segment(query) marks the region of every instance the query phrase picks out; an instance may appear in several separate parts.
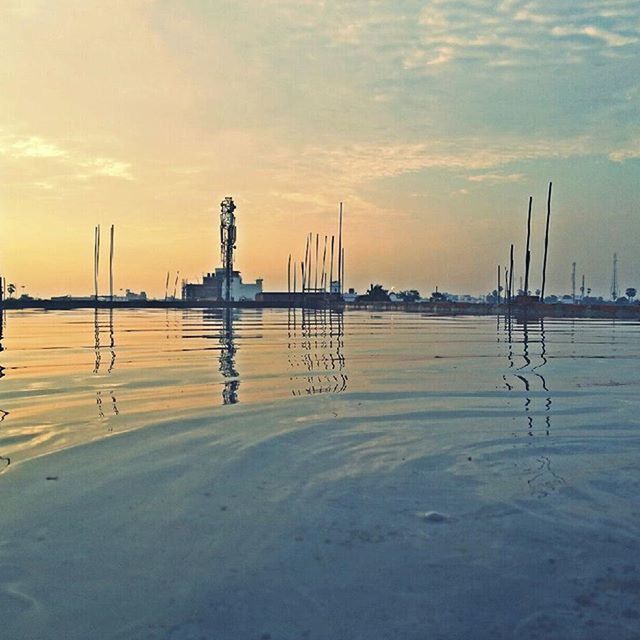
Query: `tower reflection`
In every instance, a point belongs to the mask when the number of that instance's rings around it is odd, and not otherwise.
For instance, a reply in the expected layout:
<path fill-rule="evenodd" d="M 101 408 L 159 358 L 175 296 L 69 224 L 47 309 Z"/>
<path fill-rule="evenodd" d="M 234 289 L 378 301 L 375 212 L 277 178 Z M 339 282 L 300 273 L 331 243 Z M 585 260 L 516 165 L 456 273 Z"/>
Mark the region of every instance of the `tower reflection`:
<path fill-rule="evenodd" d="M 222 313 L 222 318 L 219 341 L 221 346 L 219 358 L 219 370 L 225 381 L 223 386 L 222 399 L 224 405 L 235 404 L 238 402 L 238 391 L 240 384 L 239 375 L 235 365 L 235 357 L 237 350 L 234 340 L 234 333 L 233 322 L 234 320 L 232 308 L 225 308 Z"/>
<path fill-rule="evenodd" d="M 344 317 L 342 312 L 326 309 L 293 309 L 288 310 L 288 358 L 290 367 L 295 370 L 302 371 L 304 375 L 290 375 L 293 395 L 310 395 L 322 393 L 339 393 L 347 390 L 348 378 L 346 371 L 344 352 Z"/>

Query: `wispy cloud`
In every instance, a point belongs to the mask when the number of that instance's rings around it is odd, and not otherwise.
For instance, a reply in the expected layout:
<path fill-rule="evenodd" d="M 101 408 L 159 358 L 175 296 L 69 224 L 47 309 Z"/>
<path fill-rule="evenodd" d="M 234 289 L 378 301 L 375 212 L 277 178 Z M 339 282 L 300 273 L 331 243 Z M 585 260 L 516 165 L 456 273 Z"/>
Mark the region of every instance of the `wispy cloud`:
<path fill-rule="evenodd" d="M 4 140 L 0 137 L 0 154 L 11 157 L 38 158 L 61 158 L 67 156 L 67 152 L 62 149 L 54 143 L 48 142 L 37 136 L 32 136 L 24 138 L 17 138 L 13 136 L 4 136 Z"/>
<path fill-rule="evenodd" d="M 328 169 L 354 183 L 359 183 L 378 178 L 387 178 L 432 168 L 457 170 L 465 172 L 471 172 L 505 166 L 518 161 L 539 159 L 578 157 L 594 153 L 595 143 L 587 138 L 579 137 L 565 140 L 537 140 L 501 139 L 489 144 L 484 140 L 477 138 L 454 139 L 410 144 L 351 145 L 335 148 L 308 147 L 304 152 L 305 159 L 312 157 L 314 166 L 323 167 L 323 171 Z M 513 182 L 522 179 L 521 173 L 500 174 L 492 173 L 470 175 L 469 180 L 479 182 Z"/>
<path fill-rule="evenodd" d="M 0 135 L 0 158 L 4 158 L 4 162 L 20 162 L 28 159 L 34 161 L 49 161 L 57 164 L 56 175 L 83 180 L 88 180 L 95 177 L 104 176 L 127 180 L 133 180 L 130 163 L 102 156 L 92 157 L 85 152 L 70 148 L 64 148 L 57 142 L 45 139 L 39 136 L 23 136 L 2 131 Z M 52 189 L 53 185 L 50 179 L 33 182 L 40 188 Z"/>
<path fill-rule="evenodd" d="M 524 178 L 524 174 L 520 173 L 505 174 L 489 173 L 484 174 L 477 174 L 469 176 L 467 180 L 474 182 L 478 182 L 492 184 L 519 182 Z"/>

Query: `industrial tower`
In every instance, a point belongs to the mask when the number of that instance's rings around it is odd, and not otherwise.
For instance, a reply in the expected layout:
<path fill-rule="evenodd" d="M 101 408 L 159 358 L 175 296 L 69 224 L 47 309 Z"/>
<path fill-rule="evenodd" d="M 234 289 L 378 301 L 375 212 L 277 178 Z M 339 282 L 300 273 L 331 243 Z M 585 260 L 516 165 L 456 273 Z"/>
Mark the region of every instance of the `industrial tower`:
<path fill-rule="evenodd" d="M 220 227 L 221 249 L 221 259 L 223 268 L 225 272 L 225 301 L 229 304 L 231 297 L 231 285 L 233 273 L 233 256 L 236 244 L 236 228 L 234 211 L 236 207 L 233 201 L 232 197 L 225 197 L 221 204 Z"/>

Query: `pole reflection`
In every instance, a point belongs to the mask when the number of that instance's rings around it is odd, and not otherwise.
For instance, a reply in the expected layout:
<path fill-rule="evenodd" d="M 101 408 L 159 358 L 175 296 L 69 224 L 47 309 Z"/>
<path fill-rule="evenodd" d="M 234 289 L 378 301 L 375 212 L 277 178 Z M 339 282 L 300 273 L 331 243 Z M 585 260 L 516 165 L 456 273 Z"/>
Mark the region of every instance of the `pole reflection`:
<path fill-rule="evenodd" d="M 4 339 L 4 331 L 5 323 L 4 310 L 0 307 L 0 353 L 4 351 L 3 341 Z M 10 457 L 0 455 L 0 472 L 5 469 L 9 465 L 11 461 Z M 4 422 L 5 418 L 9 415 L 9 412 L 2 409 L 0 409 L 0 423 Z M 5 367 L 0 364 L 0 379 L 5 376 Z"/>
<path fill-rule="evenodd" d="M 100 374 L 102 365 L 102 354 L 103 348 L 107 348 L 109 352 L 109 362 L 105 373 L 108 375 L 114 371 L 117 356 L 116 351 L 116 347 L 114 323 L 114 312 L 113 308 L 108 309 L 108 322 L 106 328 L 102 327 L 100 310 L 97 307 L 94 311 L 94 359 L 93 374 Z M 98 416 L 101 420 L 105 418 L 105 412 L 102 394 L 103 390 L 96 390 L 96 407 Z M 111 388 L 108 392 L 110 400 L 110 408 L 113 415 L 118 416 L 120 412 L 118 408 L 114 390 Z M 101 340 L 103 329 L 108 333 L 108 344 L 103 346 Z M 113 430 L 110 426 L 109 431 Z"/>
<path fill-rule="evenodd" d="M 342 312 L 326 309 L 299 309 L 293 308 L 288 310 L 288 356 L 289 366 L 295 370 L 306 372 L 304 376 L 296 375 L 290 376 L 293 396 L 343 392 L 347 389 L 348 381 L 344 353 L 344 317 Z"/>
<path fill-rule="evenodd" d="M 533 444 L 536 437 L 550 438 L 552 431 L 553 400 L 543 371 L 548 363 L 545 323 L 543 318 L 513 320 L 510 316 L 506 316 L 504 325 L 506 334 L 508 371 L 502 376 L 506 390 L 524 398 L 523 409 L 525 421 L 524 425 L 529 445 Z M 536 457 L 535 465 L 530 471 L 533 475 L 527 480 L 532 492 L 539 497 L 545 496 L 566 482 L 552 467 L 549 446 L 544 446 Z"/>

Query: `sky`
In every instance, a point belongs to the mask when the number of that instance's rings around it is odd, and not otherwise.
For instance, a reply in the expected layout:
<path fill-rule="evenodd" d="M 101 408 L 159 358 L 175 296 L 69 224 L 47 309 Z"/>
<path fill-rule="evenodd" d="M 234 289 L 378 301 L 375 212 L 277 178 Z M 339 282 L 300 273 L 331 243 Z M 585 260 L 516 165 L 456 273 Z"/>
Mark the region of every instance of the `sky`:
<path fill-rule="evenodd" d="M 93 229 L 102 226 L 101 291 L 107 286 L 108 226 L 115 224 L 115 286 L 163 297 L 167 272 L 194 281 L 219 264 L 219 204 L 228 195 L 237 205 L 238 243 L 236 264 L 246 281 L 263 278 L 266 291 L 286 288 L 287 257 L 302 258 L 306 233 L 336 234 L 338 203 L 344 201 L 345 284 L 363 292 L 371 282 L 390 288 L 480 294 L 494 290 L 497 264 L 508 265 L 509 244 L 516 244 L 516 283 L 522 274 L 528 197 L 533 196 L 532 289 L 539 287 L 548 182 L 554 181 L 547 293 L 569 292 L 572 261 L 596 296 L 609 294 L 613 254 L 617 251 L 619 286 L 640 288 L 640 8 L 636 0 L 348 0 L 111 0 L 0 0 L 0 274 L 30 295 L 91 294 L 93 287 Z"/>

